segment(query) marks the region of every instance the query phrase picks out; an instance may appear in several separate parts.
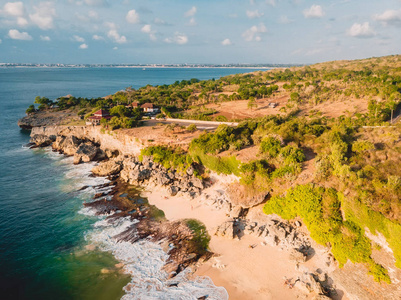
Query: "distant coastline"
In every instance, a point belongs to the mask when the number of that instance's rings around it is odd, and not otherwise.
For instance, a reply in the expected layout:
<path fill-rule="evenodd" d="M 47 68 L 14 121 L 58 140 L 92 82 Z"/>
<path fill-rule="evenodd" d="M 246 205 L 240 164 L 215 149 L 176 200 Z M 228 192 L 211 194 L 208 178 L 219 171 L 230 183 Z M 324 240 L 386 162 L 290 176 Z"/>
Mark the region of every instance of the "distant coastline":
<path fill-rule="evenodd" d="M 0 63 L 0 68 L 224 68 L 247 69 L 266 69 L 279 68 L 301 66 L 303 65 L 298 64 L 36 64 L 4 63 Z"/>

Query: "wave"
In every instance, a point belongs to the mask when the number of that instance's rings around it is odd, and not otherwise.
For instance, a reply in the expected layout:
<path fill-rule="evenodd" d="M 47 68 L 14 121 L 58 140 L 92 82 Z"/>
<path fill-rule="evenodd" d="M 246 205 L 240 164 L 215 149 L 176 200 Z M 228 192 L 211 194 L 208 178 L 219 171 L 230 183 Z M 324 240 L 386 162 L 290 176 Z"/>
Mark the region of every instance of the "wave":
<path fill-rule="evenodd" d="M 168 300 L 187 299 L 197 299 L 204 296 L 211 300 L 223 300 L 228 299 L 228 293 L 224 288 L 215 286 L 210 278 L 204 276 L 190 279 L 191 270 L 185 270 L 172 279 L 168 279 L 168 274 L 162 269 L 169 257 L 160 244 L 145 239 L 134 243 L 117 240 L 113 238 L 138 221 L 128 218 L 130 217 L 106 219 L 107 215 L 98 216 L 93 208 L 83 207 L 77 213 L 90 217 L 96 216 L 98 220 L 93 224 L 93 228 L 85 233 L 85 240 L 102 251 L 111 252 L 115 258 L 124 265 L 123 271 L 131 276 L 131 282 L 124 287 L 125 294 L 122 298 L 123 300 L 144 299 L 164 299 Z M 62 166 L 66 171 L 61 186 L 64 191 L 76 193 L 78 197 L 87 202 L 92 201 L 93 195 L 100 192 L 105 193 L 109 192 L 113 186 L 101 186 L 111 181 L 104 177 L 92 177 L 91 170 L 95 163 L 89 163 L 73 165 L 73 158 L 64 156 L 50 150 L 45 150 L 45 154 L 53 160 L 55 165 Z M 79 191 L 82 187 L 86 188 Z"/>

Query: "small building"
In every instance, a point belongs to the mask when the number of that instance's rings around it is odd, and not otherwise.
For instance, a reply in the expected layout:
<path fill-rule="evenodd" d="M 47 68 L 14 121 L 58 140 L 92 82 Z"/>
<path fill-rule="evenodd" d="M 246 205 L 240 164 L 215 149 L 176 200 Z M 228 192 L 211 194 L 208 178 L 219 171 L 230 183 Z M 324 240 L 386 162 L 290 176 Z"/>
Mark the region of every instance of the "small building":
<path fill-rule="evenodd" d="M 138 102 L 132 102 L 131 105 L 132 108 L 135 109 L 140 107 L 140 103 Z"/>
<path fill-rule="evenodd" d="M 146 103 L 141 106 L 141 107 L 144 111 L 146 113 L 155 114 L 160 112 L 160 109 L 152 103 Z"/>
<path fill-rule="evenodd" d="M 278 104 L 274 102 L 270 102 L 268 106 L 270 108 L 275 108 Z"/>
<path fill-rule="evenodd" d="M 107 110 L 99 109 L 101 110 L 96 111 L 93 116 L 87 118 L 86 123 L 86 125 L 98 125 L 100 124 L 100 120 L 104 118 L 104 119 L 108 120 L 112 118 Z"/>

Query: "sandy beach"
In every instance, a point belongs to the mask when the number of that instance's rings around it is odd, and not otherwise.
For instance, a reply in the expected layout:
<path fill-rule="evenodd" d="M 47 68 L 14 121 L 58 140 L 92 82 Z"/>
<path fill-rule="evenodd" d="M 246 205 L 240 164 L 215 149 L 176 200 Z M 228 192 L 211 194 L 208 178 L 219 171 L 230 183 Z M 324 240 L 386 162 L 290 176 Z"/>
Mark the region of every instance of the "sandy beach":
<path fill-rule="evenodd" d="M 317 269 L 324 267 L 323 255 L 315 248 L 316 253 L 306 262 L 297 268 L 295 262 L 289 260 L 289 250 L 281 250 L 279 246 L 262 245 L 263 239 L 255 236 L 245 235 L 239 239 L 230 239 L 213 235 L 216 228 L 229 218 L 222 210 L 218 210 L 199 202 L 196 198 L 191 200 L 181 196 L 170 197 L 162 187 L 144 193 L 148 199 L 149 203 L 164 211 L 167 219 L 172 220 L 187 218 L 194 218 L 203 222 L 206 226 L 211 237 L 210 250 L 217 255 L 196 269 L 195 276 L 209 276 L 217 286 L 224 286 L 228 292 L 231 299 L 313 299 L 313 294 L 308 295 L 296 287 L 291 288 L 285 284 L 286 277 L 293 283 L 304 271 L 313 272 Z M 258 206 L 256 209 L 262 210 Z M 338 299 L 347 299 L 343 297 Z"/>

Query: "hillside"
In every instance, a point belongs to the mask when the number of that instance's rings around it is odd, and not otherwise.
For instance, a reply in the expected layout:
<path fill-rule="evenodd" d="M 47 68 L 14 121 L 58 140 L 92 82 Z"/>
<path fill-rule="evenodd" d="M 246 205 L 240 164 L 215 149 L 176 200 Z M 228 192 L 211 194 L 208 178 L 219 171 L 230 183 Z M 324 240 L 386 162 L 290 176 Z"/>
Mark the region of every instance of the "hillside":
<path fill-rule="evenodd" d="M 184 169 L 193 164 L 202 172 L 203 179 L 207 179 L 209 172 L 237 176 L 238 180 L 228 188 L 231 202 L 247 208 L 263 204 L 265 214 L 276 214 L 287 220 L 301 219 L 316 242 L 329 248 L 341 268 L 349 262 L 362 264 L 377 282 L 389 284 L 398 280 L 393 267 L 401 268 L 401 170 L 398 166 L 401 162 L 401 125 L 391 121 L 396 118 L 401 98 L 401 55 L 354 61 L 338 61 L 288 69 L 274 69 L 269 71 L 229 76 L 216 80 L 200 81 L 196 79 L 186 80 L 169 85 L 143 87 L 136 90 L 131 88 L 100 99 L 60 98 L 55 102 L 61 111 L 74 109 L 83 116 L 101 107 L 111 107 L 112 120 L 101 123 L 105 133 L 118 129 L 119 133 L 134 136 L 140 129 L 126 129 L 138 125 L 138 111 L 125 108 L 132 102 L 146 103 L 150 102 L 161 107 L 161 116 L 190 119 L 223 121 L 230 120 L 242 121 L 237 126 L 220 125 L 217 129 L 201 130 L 161 124 L 146 128 L 147 146 L 141 155 L 150 156 L 158 163 Z M 52 103 L 46 100 L 41 103 L 43 111 Z M 389 255 L 393 261 L 384 264 L 382 258 Z M 185 140 L 180 149 L 176 143 Z"/>

